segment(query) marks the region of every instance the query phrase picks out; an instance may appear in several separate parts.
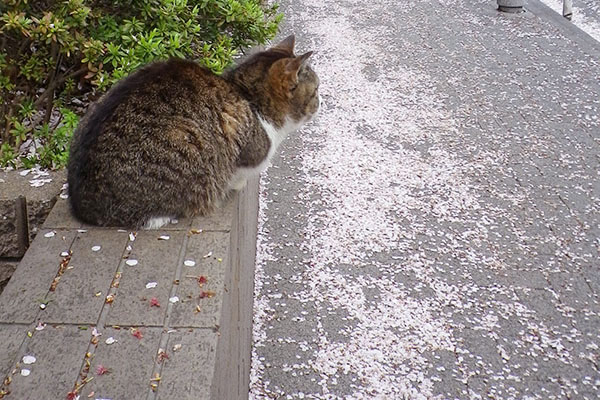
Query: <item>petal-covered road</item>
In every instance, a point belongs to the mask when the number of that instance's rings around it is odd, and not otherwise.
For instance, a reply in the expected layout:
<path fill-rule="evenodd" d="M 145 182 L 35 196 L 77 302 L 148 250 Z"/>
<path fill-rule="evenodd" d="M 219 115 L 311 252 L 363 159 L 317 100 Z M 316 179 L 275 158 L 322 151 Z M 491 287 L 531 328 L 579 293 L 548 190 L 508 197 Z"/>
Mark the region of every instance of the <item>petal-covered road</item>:
<path fill-rule="evenodd" d="M 256 288 L 253 365 L 250 398 L 414 399 L 451 398 L 597 398 L 600 394 L 599 248 L 600 244 L 599 108 L 600 76 L 597 51 L 564 34 L 561 28 L 536 15 L 504 16 L 495 11 L 495 1 L 440 0 L 415 2 L 342 0 L 332 1 L 304 0 L 285 3 L 286 33 L 295 32 L 300 51 L 316 50 L 312 65 L 320 76 L 323 107 L 317 120 L 289 138 L 262 181 Z"/>

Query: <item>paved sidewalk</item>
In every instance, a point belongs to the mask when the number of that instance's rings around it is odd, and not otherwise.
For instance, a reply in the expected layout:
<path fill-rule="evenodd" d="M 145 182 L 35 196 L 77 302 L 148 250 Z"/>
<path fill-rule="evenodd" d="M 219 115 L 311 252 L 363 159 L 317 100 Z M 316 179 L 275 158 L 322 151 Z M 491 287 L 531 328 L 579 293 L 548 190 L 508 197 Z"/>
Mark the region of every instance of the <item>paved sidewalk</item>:
<path fill-rule="evenodd" d="M 84 227 L 71 217 L 65 200 L 59 200 L 0 297 L 0 370 L 3 381 L 0 387 L 0 399 L 73 399 L 77 398 L 120 399 L 214 399 L 219 378 L 227 380 L 226 385 L 236 390 L 237 374 L 244 372 L 243 361 L 235 359 L 239 350 L 248 361 L 249 348 L 234 343 L 251 328 L 236 325 L 239 318 L 249 320 L 245 308 L 236 302 L 248 298 L 239 291 L 240 270 L 234 264 L 243 264 L 243 270 L 254 271 L 236 256 L 241 253 L 236 232 L 240 231 L 237 208 L 249 205 L 236 199 L 210 217 L 179 221 L 160 230 L 132 232 L 110 228 Z M 243 226 L 250 238 L 244 236 L 244 241 L 254 243 L 251 226 Z M 245 254 L 252 265 L 254 251 Z M 228 394 L 216 397 L 245 398 Z M 247 387 L 247 369 L 242 386 Z"/>
<path fill-rule="evenodd" d="M 252 398 L 404 399 L 599 399 L 600 391 L 600 50 L 580 31 L 548 17 L 534 0 L 528 2 L 534 12 L 505 16 L 495 11 L 496 0 L 428 0 L 418 1 L 300 0 L 283 2 L 287 24 L 282 34 L 296 33 L 300 51 L 316 50 L 311 62 L 320 77 L 324 104 L 317 121 L 289 138 L 263 180 L 256 291 Z"/>

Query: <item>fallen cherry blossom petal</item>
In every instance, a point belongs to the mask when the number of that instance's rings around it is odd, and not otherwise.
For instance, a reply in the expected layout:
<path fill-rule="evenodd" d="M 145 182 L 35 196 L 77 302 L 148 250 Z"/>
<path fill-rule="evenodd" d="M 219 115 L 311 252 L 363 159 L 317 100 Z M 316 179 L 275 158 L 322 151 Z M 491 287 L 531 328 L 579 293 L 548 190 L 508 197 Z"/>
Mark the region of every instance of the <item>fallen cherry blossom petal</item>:
<path fill-rule="evenodd" d="M 38 322 L 38 324 L 35 329 L 36 331 L 40 331 L 44 329 L 46 326 L 46 324 L 41 322 L 42 321 Z"/>
<path fill-rule="evenodd" d="M 160 306 L 159 302 L 157 298 L 154 297 L 150 299 L 150 306 L 160 307 Z"/>
<path fill-rule="evenodd" d="M 36 358 L 35 357 L 30 355 L 27 355 L 23 357 L 22 362 L 25 364 L 32 364 L 36 362 Z"/>
<path fill-rule="evenodd" d="M 28 369 L 21 369 L 21 370 L 20 374 L 25 377 L 30 375 L 31 371 Z"/>
<path fill-rule="evenodd" d="M 69 256 L 69 252 L 65 251 L 64 251 L 62 252 L 61 252 L 60 256 L 64 257 Z"/>
<path fill-rule="evenodd" d="M 45 232 L 44 237 L 49 238 L 55 236 L 56 232 L 55 231 L 51 231 L 46 233 Z"/>
<path fill-rule="evenodd" d="M 95 337 L 101 336 L 102 334 L 101 332 L 100 334 L 95 326 L 92 331 L 92 335 Z"/>
<path fill-rule="evenodd" d="M 185 260 L 184 263 L 185 266 L 192 267 L 196 265 L 195 261 L 191 260 Z"/>
<path fill-rule="evenodd" d="M 108 345 L 114 344 L 114 343 L 118 341 L 112 337 L 110 337 L 106 339 L 105 343 Z"/>
<path fill-rule="evenodd" d="M 84 229 L 78 229 L 77 232 L 80 233 L 85 233 L 88 231 Z"/>
<path fill-rule="evenodd" d="M 133 242 L 134 240 L 135 242 L 136 235 L 132 232 L 130 232 L 129 235 L 129 240 Z"/>
<path fill-rule="evenodd" d="M 130 266 L 136 266 L 138 264 L 138 260 L 132 259 L 130 259 L 126 261 L 126 264 Z"/>
<path fill-rule="evenodd" d="M 179 300 L 178 296 L 174 296 L 170 298 L 169 301 L 169 302 L 174 303 L 179 302 Z"/>
<path fill-rule="evenodd" d="M 204 254 L 203 258 L 207 258 L 212 256 L 213 252 L 211 251 L 209 252 L 205 255 Z"/>
<path fill-rule="evenodd" d="M 97 252 L 101 250 L 101 246 L 97 245 L 95 247 L 94 245 L 91 249 L 92 251 Z"/>
<path fill-rule="evenodd" d="M 173 352 L 175 352 L 181 349 L 182 345 L 183 344 L 175 344 L 173 347 Z"/>
<path fill-rule="evenodd" d="M 160 236 L 159 236 L 158 240 L 169 240 L 170 238 L 170 236 L 168 235 L 162 235 Z"/>
<path fill-rule="evenodd" d="M 157 286 L 157 282 L 149 282 L 146 284 L 146 288 L 149 289 L 155 288 Z"/>

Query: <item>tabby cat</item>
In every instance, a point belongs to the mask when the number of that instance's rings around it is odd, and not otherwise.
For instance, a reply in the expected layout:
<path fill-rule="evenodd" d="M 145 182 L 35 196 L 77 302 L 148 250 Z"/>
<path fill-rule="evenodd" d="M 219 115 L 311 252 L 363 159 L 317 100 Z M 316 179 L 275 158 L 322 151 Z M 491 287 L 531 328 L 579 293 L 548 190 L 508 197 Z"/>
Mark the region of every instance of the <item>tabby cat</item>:
<path fill-rule="evenodd" d="M 313 52 L 294 56 L 294 38 L 293 34 L 270 49 L 256 53 L 234 68 L 219 76 L 193 62 L 179 59 L 153 63 L 139 70 L 120 82 L 91 107 L 74 133 L 68 167 L 69 198 L 73 212 L 81 221 L 102 226 L 125 226 L 133 228 L 157 228 L 176 218 L 210 213 L 226 196 L 229 191 L 243 188 L 247 177 L 264 169 L 278 146 L 287 134 L 297 129 L 315 115 L 320 105 L 318 92 L 319 80 L 307 61 Z"/>

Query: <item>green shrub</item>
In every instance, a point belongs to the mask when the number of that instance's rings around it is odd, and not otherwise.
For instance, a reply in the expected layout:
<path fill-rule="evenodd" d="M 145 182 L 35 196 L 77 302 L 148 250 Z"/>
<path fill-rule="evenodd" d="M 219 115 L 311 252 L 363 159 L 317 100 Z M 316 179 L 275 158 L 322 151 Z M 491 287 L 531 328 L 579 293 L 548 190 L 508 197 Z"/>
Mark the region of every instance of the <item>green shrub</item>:
<path fill-rule="evenodd" d="M 113 84 L 140 66 L 154 60 L 178 57 L 192 58 L 219 74 L 232 62 L 237 52 L 252 45 L 264 43 L 275 35 L 281 17 L 275 6 L 265 6 L 262 0 L 1 0 L 0 5 L 0 166 L 23 166 L 27 168 L 36 164 L 44 167 L 59 168 L 66 164 L 70 137 L 85 106 Z M 30 142 L 28 154 L 20 154 L 20 147 L 26 141 Z"/>

